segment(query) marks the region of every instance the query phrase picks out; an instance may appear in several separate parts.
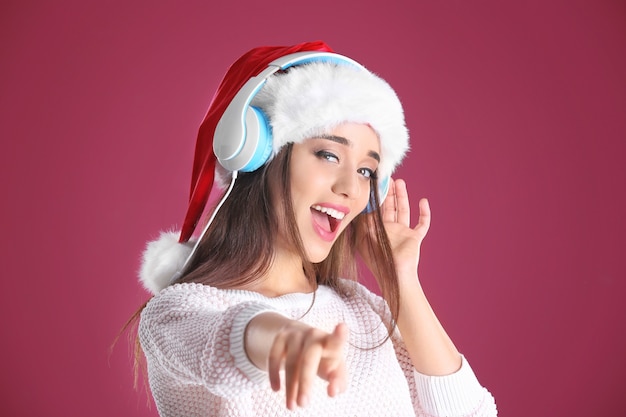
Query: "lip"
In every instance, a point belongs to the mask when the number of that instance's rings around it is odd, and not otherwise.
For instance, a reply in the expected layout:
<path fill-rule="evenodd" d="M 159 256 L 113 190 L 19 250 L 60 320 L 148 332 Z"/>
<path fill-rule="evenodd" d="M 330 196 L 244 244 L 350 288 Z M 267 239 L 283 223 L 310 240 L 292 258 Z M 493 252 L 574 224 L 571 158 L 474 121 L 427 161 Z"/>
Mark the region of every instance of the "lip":
<path fill-rule="evenodd" d="M 334 209 L 346 215 L 350 213 L 350 209 L 347 207 L 343 205 L 336 204 L 330 203 L 317 203 L 312 205 L 313 206 L 317 206 Z"/>
<path fill-rule="evenodd" d="M 324 228 L 317 223 L 313 217 L 312 222 L 313 228 L 317 235 L 323 240 L 327 242 L 331 242 L 335 240 L 339 232 L 341 224 L 344 220 L 336 220 L 336 226 L 332 228 L 334 230 L 329 231 Z M 335 210 L 344 214 L 344 219 L 350 212 L 349 208 L 345 206 L 331 203 L 318 203 L 311 206 L 311 210 L 317 210 L 312 207 L 314 206 L 318 206 Z"/>

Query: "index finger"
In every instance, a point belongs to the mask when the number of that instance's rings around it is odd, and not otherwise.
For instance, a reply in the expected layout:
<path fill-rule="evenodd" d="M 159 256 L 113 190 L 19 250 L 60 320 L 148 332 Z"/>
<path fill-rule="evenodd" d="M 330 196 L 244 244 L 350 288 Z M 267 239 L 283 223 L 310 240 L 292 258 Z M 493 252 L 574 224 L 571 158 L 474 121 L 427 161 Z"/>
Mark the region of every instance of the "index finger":
<path fill-rule="evenodd" d="M 395 189 L 396 211 L 396 221 L 407 226 L 410 226 L 410 204 L 405 180 L 399 179 L 395 181 Z"/>
<path fill-rule="evenodd" d="M 347 326 L 343 323 L 339 323 L 335 328 L 332 334 L 330 334 L 324 346 L 326 351 L 332 354 L 332 352 L 342 352 L 344 345 L 347 340 L 348 332 Z"/>
<path fill-rule="evenodd" d="M 329 357 L 338 361 L 332 369 L 325 369 L 326 374 L 320 376 L 328 381 L 328 386 L 327 390 L 329 396 L 333 397 L 346 389 L 347 381 L 346 370 L 343 355 L 343 349 L 348 337 L 348 329 L 346 325 L 340 322 L 335 328 L 333 332 L 329 337 L 326 346 L 330 353 Z"/>
<path fill-rule="evenodd" d="M 431 213 L 430 209 L 429 202 L 426 198 L 422 198 L 419 202 L 419 213 L 420 211 L 419 217 L 418 224 L 414 229 L 419 232 L 424 237 L 428 231 L 430 226 L 431 220 Z"/>

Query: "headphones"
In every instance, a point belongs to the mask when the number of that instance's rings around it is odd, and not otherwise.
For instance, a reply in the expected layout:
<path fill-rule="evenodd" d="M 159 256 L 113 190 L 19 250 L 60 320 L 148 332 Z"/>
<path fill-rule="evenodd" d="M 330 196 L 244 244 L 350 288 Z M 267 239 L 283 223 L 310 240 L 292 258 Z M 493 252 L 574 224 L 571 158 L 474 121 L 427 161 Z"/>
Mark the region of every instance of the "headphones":
<path fill-rule="evenodd" d="M 218 122 L 215 129 L 213 141 L 213 150 L 219 164 L 227 170 L 232 171 L 252 172 L 266 163 L 270 157 L 273 149 L 271 127 L 268 119 L 261 109 L 249 105 L 256 94 L 263 86 L 269 77 L 279 71 L 285 70 L 293 66 L 316 62 L 327 62 L 354 66 L 366 70 L 361 64 L 347 57 L 334 53 L 318 51 L 307 51 L 289 54 L 276 59 L 269 64 L 267 68 L 257 75 L 249 79 L 237 93 L 228 106 Z M 378 189 L 380 202 L 384 201 L 389 188 L 389 178 L 378 178 Z M 370 212 L 374 209 L 368 204 L 365 211 Z"/>

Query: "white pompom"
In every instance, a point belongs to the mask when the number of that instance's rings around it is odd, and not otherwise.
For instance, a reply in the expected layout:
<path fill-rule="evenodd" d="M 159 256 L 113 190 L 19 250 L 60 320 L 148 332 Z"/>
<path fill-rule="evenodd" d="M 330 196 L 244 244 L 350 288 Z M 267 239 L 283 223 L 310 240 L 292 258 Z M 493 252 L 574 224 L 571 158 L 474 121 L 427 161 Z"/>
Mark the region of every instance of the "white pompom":
<path fill-rule="evenodd" d="M 191 241 L 184 243 L 178 243 L 179 232 L 169 231 L 171 232 L 162 232 L 160 236 L 157 240 L 149 242 L 143 254 L 142 263 L 139 273 L 139 277 L 144 287 L 155 295 L 170 284 L 180 271 L 191 252 L 195 242 Z"/>

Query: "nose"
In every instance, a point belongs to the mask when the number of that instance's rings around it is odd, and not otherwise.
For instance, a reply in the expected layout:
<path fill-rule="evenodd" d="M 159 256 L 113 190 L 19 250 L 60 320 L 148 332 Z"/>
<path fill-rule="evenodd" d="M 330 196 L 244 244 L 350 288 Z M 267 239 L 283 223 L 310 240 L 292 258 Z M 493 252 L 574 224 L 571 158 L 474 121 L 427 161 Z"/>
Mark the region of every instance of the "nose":
<path fill-rule="evenodd" d="M 360 181 L 363 180 L 359 178 L 359 174 L 355 170 L 349 169 L 345 169 L 339 173 L 334 182 L 332 189 L 334 193 L 342 195 L 350 199 L 356 199 L 360 196 L 361 190 L 361 186 Z"/>

